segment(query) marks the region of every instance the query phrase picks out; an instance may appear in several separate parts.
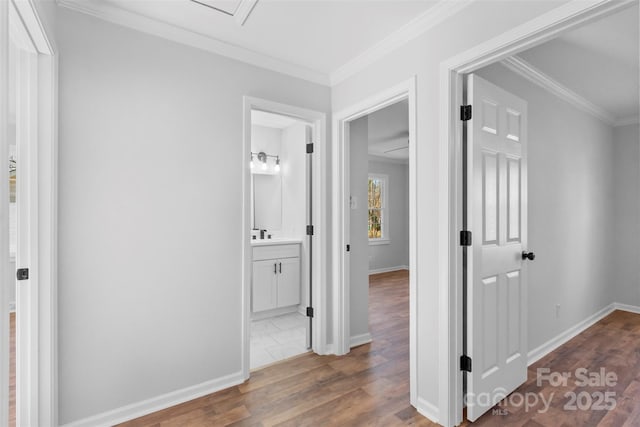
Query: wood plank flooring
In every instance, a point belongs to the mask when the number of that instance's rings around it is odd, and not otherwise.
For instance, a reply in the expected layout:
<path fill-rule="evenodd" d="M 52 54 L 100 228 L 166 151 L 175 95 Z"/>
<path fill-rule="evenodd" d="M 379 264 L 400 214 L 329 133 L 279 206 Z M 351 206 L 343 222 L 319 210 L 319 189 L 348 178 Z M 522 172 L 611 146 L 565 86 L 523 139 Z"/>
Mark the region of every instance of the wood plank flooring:
<path fill-rule="evenodd" d="M 353 349 L 351 353 L 342 357 L 307 354 L 253 372 L 249 381 L 240 385 L 122 424 L 126 426 L 377 426 L 435 426 L 409 405 L 408 272 L 402 271 L 370 276 L 370 327 L 374 342 Z M 547 397 L 556 392 L 548 413 L 538 413 L 539 406 L 528 411 L 514 405 L 497 406 L 504 415 L 486 414 L 472 425 L 484 426 L 563 427 L 601 426 L 640 426 L 640 315 L 617 311 L 530 367 L 528 381 L 516 391 L 539 393 Z M 582 367 L 593 370 L 605 367 L 616 372 L 619 380 L 613 390 L 617 393 L 617 408 L 612 411 L 563 411 L 565 388 L 536 387 L 536 371 L 537 367 L 548 367 L 552 371 L 567 371 Z"/>
<path fill-rule="evenodd" d="M 374 342 L 353 349 L 350 354 L 342 357 L 307 354 L 252 372 L 250 379 L 241 385 L 125 423 L 124 426 L 315 426 L 336 426 L 359 425 L 390 426 L 403 425 L 434 426 L 418 414 L 409 404 L 409 331 L 408 272 L 402 271 L 370 276 L 370 327 Z"/>

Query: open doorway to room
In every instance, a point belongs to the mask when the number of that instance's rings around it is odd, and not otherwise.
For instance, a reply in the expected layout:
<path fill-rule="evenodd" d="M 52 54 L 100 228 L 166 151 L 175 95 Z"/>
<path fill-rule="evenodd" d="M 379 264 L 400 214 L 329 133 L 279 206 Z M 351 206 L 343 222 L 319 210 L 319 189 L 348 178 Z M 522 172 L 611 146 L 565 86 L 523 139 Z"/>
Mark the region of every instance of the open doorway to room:
<path fill-rule="evenodd" d="M 29 317 L 32 309 L 28 268 L 31 256 L 32 198 L 33 184 L 29 168 L 33 167 L 32 158 L 37 136 L 37 58 L 38 52 L 16 8 L 11 2 L 9 18 L 10 27 L 9 60 L 9 118 L 8 122 L 9 134 L 9 226 L 10 236 L 9 247 L 11 280 L 9 290 L 10 328 L 10 356 L 9 425 L 16 425 L 18 419 L 22 424 L 29 414 L 23 410 L 29 407 L 29 395 L 25 391 L 29 390 L 28 377 L 30 358 L 28 354 L 29 348 L 27 341 L 31 332 L 31 321 Z"/>
<path fill-rule="evenodd" d="M 333 201 L 334 247 L 333 269 L 334 291 L 334 342 L 336 355 L 347 354 L 354 347 L 371 342 L 376 351 L 389 352 L 386 356 L 398 362 L 397 367 L 406 367 L 408 401 L 415 406 L 417 402 L 416 329 L 416 288 L 417 278 L 414 270 L 416 261 L 416 201 L 415 192 L 417 179 L 416 158 L 416 122 L 415 117 L 416 91 L 415 78 L 401 83 L 334 114 L 333 123 L 334 188 Z"/>
<path fill-rule="evenodd" d="M 582 337 L 554 350 L 616 310 L 637 312 L 640 305 L 637 240 L 640 236 L 640 193 L 637 186 L 640 174 L 638 6 L 636 2 L 556 34 L 553 38 L 478 69 L 465 76 L 465 102 L 472 110 L 462 109 L 461 118 L 465 123 L 464 193 L 466 201 L 463 229 L 473 234 L 462 241 L 467 271 L 463 308 L 466 326 L 461 367 L 464 371 L 466 415 L 470 421 L 509 423 L 518 411 L 518 422 L 534 421 L 576 424 L 575 413 L 565 405 L 572 392 L 554 397 L 554 387 L 540 387 L 537 368 L 574 373 L 576 369 L 613 371 L 622 382 L 627 375 L 612 355 L 628 361 L 632 351 L 617 343 L 630 339 L 628 330 L 640 324 L 640 315 L 617 313 L 604 321 L 610 334 L 599 342 L 597 334 L 590 333 L 590 352 L 578 345 Z M 615 402 L 634 398 L 625 392 L 587 386 L 581 389 L 584 396 L 612 393 L 616 397 L 601 409 L 599 420 L 617 419 Z M 525 409 L 506 396 L 515 391 L 516 398 L 528 393 L 549 401 L 547 408 Z M 597 417 L 599 407 L 590 403 L 582 408 Z"/>
<path fill-rule="evenodd" d="M 404 99 L 357 119 L 349 123 L 350 227 L 350 346 L 352 347 L 394 334 L 402 338 L 404 343 L 408 343 L 409 307 L 409 116 L 408 99 Z"/>
<path fill-rule="evenodd" d="M 0 308 L 1 318 L 10 320 L 7 330 L 10 345 L 3 346 L 2 360 L 9 360 L 9 376 L 0 375 L 3 389 L 2 396 L 9 395 L 9 413 L 1 409 L 0 414 L 8 416 L 8 425 L 47 425 L 55 423 L 56 365 L 54 349 L 56 340 L 56 281 L 55 277 L 56 235 L 56 108 L 56 58 L 39 16 L 32 2 L 14 0 L 5 3 L 8 21 L 7 81 L 7 108 L 7 142 L 9 191 L 8 198 L 8 216 L 3 216 L 2 228 L 9 231 L 8 246 L 1 251 L 8 268 L 8 289 L 2 290 L 9 303 Z"/>
<path fill-rule="evenodd" d="M 309 351 L 311 346 L 311 325 L 305 309 L 310 306 L 309 256 L 311 249 L 307 234 L 311 198 L 309 160 L 305 144 L 312 144 L 312 129 L 310 124 L 295 118 L 258 110 L 251 110 L 251 151 L 250 156 L 251 180 L 251 222 L 252 268 L 250 344 L 250 369 L 256 369 Z"/>
<path fill-rule="evenodd" d="M 252 370 L 311 351 L 321 354 L 326 353 L 325 303 L 326 289 L 323 281 L 326 214 L 323 210 L 324 172 L 324 153 L 326 117 L 323 113 L 257 98 L 244 97 L 244 222 L 246 227 L 243 237 L 244 266 L 243 307 L 243 375 L 247 378 Z"/>

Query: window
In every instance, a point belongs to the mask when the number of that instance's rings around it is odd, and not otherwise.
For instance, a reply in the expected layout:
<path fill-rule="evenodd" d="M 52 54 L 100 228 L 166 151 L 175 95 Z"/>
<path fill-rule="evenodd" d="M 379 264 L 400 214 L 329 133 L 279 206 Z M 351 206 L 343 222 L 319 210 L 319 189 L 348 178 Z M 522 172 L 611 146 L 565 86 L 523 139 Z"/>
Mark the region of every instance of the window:
<path fill-rule="evenodd" d="M 370 174 L 368 180 L 368 235 L 370 242 L 384 242 L 388 241 L 388 228 L 387 199 L 388 177 L 384 175 L 380 175 Z"/>

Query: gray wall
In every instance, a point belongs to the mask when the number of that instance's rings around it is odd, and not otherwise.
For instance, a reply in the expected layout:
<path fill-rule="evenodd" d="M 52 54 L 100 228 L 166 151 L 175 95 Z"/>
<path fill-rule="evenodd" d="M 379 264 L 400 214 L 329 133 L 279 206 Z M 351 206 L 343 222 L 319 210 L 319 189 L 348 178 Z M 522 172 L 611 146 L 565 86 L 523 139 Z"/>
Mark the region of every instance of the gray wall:
<path fill-rule="evenodd" d="M 615 285 L 613 264 L 614 206 L 614 149 L 612 128 L 515 74 L 501 65 L 494 65 L 478 72 L 478 74 L 528 102 L 528 188 L 529 248 L 538 256 L 529 266 L 528 298 L 529 338 L 529 350 L 534 349 L 613 302 Z M 556 304 L 560 305 L 559 313 L 556 317 Z"/>
<path fill-rule="evenodd" d="M 640 271 L 638 264 L 640 257 L 639 243 L 640 239 L 640 140 L 639 127 L 638 124 L 614 128 L 614 156 L 615 166 L 614 170 L 615 198 L 615 245 L 614 249 L 615 261 L 615 276 L 617 288 L 616 297 L 616 302 L 632 305 L 640 306 Z"/>
<path fill-rule="evenodd" d="M 351 337 L 369 333 L 368 316 L 369 287 L 368 274 L 368 153 L 368 117 L 366 116 L 350 123 L 350 155 L 349 161 L 351 197 L 356 200 L 356 205 L 350 209 L 350 240 L 351 250 L 349 255 L 350 259 L 350 329 Z"/>
<path fill-rule="evenodd" d="M 368 163 L 369 173 L 377 173 L 387 175 L 389 179 L 388 203 L 389 227 L 390 244 L 369 245 L 369 272 L 399 267 L 408 267 L 409 263 L 409 200 L 408 165 L 381 161 L 370 161 Z"/>
<path fill-rule="evenodd" d="M 56 42 L 60 52 L 59 123 L 59 388 L 60 423 L 66 423 L 239 372 L 241 356 L 242 289 L 242 174 L 248 160 L 242 156 L 242 96 L 249 95 L 326 112 L 330 109 L 330 89 L 127 29 L 58 7 Z"/>

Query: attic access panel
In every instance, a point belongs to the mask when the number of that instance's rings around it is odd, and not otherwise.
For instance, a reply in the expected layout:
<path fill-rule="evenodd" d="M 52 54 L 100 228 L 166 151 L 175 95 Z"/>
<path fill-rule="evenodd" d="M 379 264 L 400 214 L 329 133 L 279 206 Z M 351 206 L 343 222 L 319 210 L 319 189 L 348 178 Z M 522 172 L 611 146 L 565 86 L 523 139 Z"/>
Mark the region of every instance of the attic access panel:
<path fill-rule="evenodd" d="M 234 17 L 236 21 L 239 25 L 243 25 L 256 4 L 258 0 L 191 0 L 192 2 L 209 8 L 229 16 Z"/>

